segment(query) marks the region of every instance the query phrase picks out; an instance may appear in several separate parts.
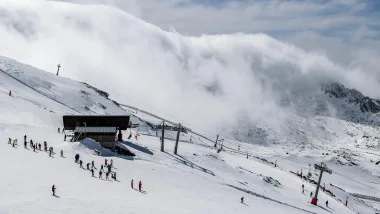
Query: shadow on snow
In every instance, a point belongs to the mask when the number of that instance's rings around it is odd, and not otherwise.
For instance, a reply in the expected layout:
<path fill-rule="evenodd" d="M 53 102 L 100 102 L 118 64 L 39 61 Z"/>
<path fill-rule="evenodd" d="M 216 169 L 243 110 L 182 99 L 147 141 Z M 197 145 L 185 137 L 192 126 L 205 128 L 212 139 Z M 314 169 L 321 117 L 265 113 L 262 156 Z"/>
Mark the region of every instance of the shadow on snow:
<path fill-rule="evenodd" d="M 121 142 L 125 145 L 141 152 L 151 155 L 153 155 L 153 152 L 149 150 L 149 149 L 138 145 L 128 141 L 123 141 L 125 142 Z"/>
<path fill-rule="evenodd" d="M 214 176 L 216 175 L 212 172 L 212 171 L 197 165 L 190 161 L 186 159 L 180 155 L 175 156 L 166 152 L 164 152 L 174 158 L 174 160 L 175 160 L 180 163 L 190 167 L 201 171 L 211 175 Z"/>

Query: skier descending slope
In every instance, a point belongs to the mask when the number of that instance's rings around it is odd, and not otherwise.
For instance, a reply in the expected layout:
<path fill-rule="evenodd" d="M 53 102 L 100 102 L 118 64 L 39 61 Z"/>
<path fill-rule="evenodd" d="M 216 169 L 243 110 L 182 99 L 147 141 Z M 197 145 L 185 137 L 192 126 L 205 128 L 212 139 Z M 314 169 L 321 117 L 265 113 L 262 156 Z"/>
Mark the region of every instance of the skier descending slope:
<path fill-rule="evenodd" d="M 131 188 L 134 189 L 133 184 L 133 178 L 131 181 Z"/>

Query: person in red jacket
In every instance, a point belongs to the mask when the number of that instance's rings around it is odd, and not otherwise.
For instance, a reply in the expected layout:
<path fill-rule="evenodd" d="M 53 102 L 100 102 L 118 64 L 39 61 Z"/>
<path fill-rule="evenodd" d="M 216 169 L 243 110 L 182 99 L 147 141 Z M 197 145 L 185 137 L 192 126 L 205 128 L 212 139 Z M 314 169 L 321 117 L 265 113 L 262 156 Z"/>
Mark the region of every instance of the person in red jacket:
<path fill-rule="evenodd" d="M 139 180 L 139 190 L 141 193 L 142 184 L 141 180 L 140 182 Z"/>

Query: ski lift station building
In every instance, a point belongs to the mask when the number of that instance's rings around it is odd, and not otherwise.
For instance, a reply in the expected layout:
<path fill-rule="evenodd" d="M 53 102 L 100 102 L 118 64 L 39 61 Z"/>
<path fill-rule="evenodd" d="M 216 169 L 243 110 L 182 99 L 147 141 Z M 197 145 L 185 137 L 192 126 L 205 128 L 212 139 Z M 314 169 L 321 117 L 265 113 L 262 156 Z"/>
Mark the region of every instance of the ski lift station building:
<path fill-rule="evenodd" d="M 64 129 L 73 131 L 74 135 L 70 141 L 78 141 L 82 140 L 86 138 L 90 138 L 100 143 L 102 147 L 109 148 L 115 148 L 115 141 L 122 141 L 122 135 L 121 131 L 126 130 L 129 126 L 130 115 L 64 115 L 63 120 Z"/>

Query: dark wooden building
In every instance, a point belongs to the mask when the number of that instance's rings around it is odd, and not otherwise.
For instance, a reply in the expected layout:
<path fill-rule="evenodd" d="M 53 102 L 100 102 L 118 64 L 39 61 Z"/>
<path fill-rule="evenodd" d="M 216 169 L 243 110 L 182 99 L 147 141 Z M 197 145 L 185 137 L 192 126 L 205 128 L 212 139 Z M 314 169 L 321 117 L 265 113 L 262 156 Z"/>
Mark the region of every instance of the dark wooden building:
<path fill-rule="evenodd" d="M 71 141 L 76 141 L 84 139 L 88 137 L 95 140 L 100 143 L 103 147 L 110 148 L 114 148 L 116 140 L 122 141 L 122 135 L 121 131 L 127 129 L 129 125 L 130 116 L 126 115 L 117 116 L 109 115 L 64 115 L 63 118 L 64 129 L 73 131 L 74 135 Z"/>

